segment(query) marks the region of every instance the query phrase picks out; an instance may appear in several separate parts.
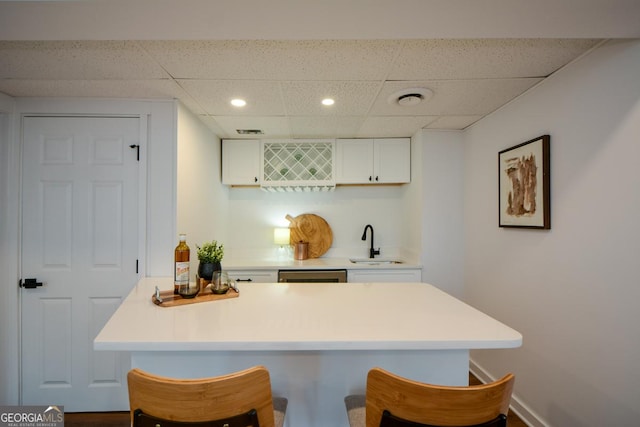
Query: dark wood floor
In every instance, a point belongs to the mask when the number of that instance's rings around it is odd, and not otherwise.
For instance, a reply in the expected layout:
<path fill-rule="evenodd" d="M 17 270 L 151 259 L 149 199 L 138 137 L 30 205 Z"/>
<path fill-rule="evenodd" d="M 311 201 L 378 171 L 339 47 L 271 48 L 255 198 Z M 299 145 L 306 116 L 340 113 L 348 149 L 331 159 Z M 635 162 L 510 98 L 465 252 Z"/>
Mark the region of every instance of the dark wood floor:
<path fill-rule="evenodd" d="M 129 412 L 103 412 L 101 413 L 65 413 L 65 427 L 129 427 Z M 525 423 L 512 412 L 508 413 L 508 427 L 528 427 Z M 474 376 L 470 373 L 469 378 L 469 385 L 481 384 L 481 382 Z"/>
<path fill-rule="evenodd" d="M 130 427 L 129 412 L 101 412 L 99 413 L 65 413 L 65 419 L 64 421 L 65 427 Z"/>

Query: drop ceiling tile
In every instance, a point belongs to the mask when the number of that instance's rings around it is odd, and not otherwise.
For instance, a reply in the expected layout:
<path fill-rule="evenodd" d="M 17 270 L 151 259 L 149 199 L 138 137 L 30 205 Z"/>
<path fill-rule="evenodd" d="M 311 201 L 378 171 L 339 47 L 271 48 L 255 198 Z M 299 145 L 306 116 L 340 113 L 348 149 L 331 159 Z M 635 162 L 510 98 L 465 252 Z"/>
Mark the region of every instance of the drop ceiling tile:
<path fill-rule="evenodd" d="M 443 116 L 439 117 L 434 121 L 429 124 L 424 128 L 428 129 L 456 130 L 462 130 L 479 120 L 484 116 L 481 115 L 472 115 L 468 116 Z"/>
<path fill-rule="evenodd" d="M 213 117 L 205 115 L 198 115 L 198 117 L 214 134 L 220 138 L 226 138 L 231 136 L 226 134 L 225 132 L 219 124 Z"/>
<path fill-rule="evenodd" d="M 279 83 L 268 81 L 188 80 L 178 80 L 178 82 L 188 94 L 196 100 L 208 114 L 215 116 L 219 115 L 224 116 L 238 115 L 243 116 L 282 116 L 285 112 L 282 101 L 282 97 Z M 241 108 L 237 108 L 230 105 L 230 100 L 234 98 L 241 98 L 247 100 L 247 105 Z"/>
<path fill-rule="evenodd" d="M 93 97 L 116 98 L 141 98 L 168 99 L 184 97 L 184 93 L 178 85 L 172 80 L 10 80 L 0 79 L 0 92 L 15 97 Z"/>
<path fill-rule="evenodd" d="M 354 136 L 364 121 L 364 117 L 323 116 L 296 116 L 289 119 L 291 130 L 295 138 L 329 138 L 350 137 Z"/>
<path fill-rule="evenodd" d="M 410 137 L 414 135 L 417 130 L 427 126 L 438 118 L 435 116 L 405 116 L 401 117 L 395 116 L 372 116 L 367 117 L 357 134 L 357 137 L 367 138 L 376 137 Z"/>
<path fill-rule="evenodd" d="M 46 80 L 60 80 L 135 79 L 156 79 L 169 78 L 168 74 L 142 51 L 138 47 L 135 42 L 124 41 L 0 41 L 0 78 L 8 78 Z"/>
<path fill-rule="evenodd" d="M 236 137 L 235 128 L 253 128 L 257 124 L 275 138 L 312 137 L 397 136 L 412 134 L 427 123 L 430 129 L 461 129 L 508 102 L 542 79 L 521 77 L 547 75 L 589 49 L 598 40 L 494 39 L 458 40 L 315 40 L 117 41 L 94 41 L 0 42 L 0 91 L 12 96 L 155 98 L 175 98 L 196 114 L 205 115 L 211 129 L 222 136 Z M 427 102 L 410 108 L 387 104 L 388 96 L 401 88 L 427 86 L 435 92 Z M 229 106 L 228 101 L 235 96 L 243 96 L 250 104 L 239 110 Z M 323 107 L 319 100 L 329 95 L 337 100 L 332 108 Z M 171 75 L 182 78 L 177 82 L 171 79 Z"/>
<path fill-rule="evenodd" d="M 432 115 L 481 115 L 489 113 L 527 90 L 542 80 L 538 78 L 520 79 L 497 79 L 442 81 L 386 82 L 369 113 L 374 116 L 386 116 L 395 115 L 399 116 Z M 430 88 L 434 93 L 430 98 L 415 106 L 401 106 L 396 103 L 389 103 L 387 98 L 403 88 Z"/>
<path fill-rule="evenodd" d="M 464 79 L 522 77 L 536 77 L 547 76 L 594 46 L 599 41 L 592 39 L 435 39 L 431 40 L 407 40 L 389 75 L 388 80 L 411 80 Z"/>
<path fill-rule="evenodd" d="M 360 117 L 350 116 L 346 117 L 342 116 L 336 116 L 336 125 L 335 138 L 349 138 L 354 136 L 362 126 L 366 118 L 365 116 Z"/>
<path fill-rule="evenodd" d="M 215 41 L 140 41 L 140 45 L 175 78 L 207 79 L 276 80 L 382 80 L 387 76 L 390 66 L 402 43 L 394 40 L 217 40 Z"/>
<path fill-rule="evenodd" d="M 380 82 L 331 81 L 327 82 L 307 81 L 282 82 L 282 90 L 286 113 L 293 116 L 326 115 L 359 116 L 366 115 L 381 86 Z M 325 106 L 321 104 L 321 100 L 327 97 L 333 98 L 336 103 L 331 106 Z"/>
<path fill-rule="evenodd" d="M 291 138 L 292 135 L 290 131 L 288 119 L 282 116 L 275 117 L 245 116 L 214 116 L 215 120 L 228 138 Z M 237 133 L 237 129 L 259 129 L 263 131 L 264 135 L 242 135 Z"/>

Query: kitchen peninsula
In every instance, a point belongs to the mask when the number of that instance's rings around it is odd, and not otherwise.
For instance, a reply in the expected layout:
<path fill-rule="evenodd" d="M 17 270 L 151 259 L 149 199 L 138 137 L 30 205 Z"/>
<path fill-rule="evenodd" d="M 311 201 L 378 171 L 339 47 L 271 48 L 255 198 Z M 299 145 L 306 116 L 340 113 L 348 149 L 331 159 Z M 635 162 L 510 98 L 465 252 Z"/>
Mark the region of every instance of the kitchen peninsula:
<path fill-rule="evenodd" d="M 270 372 L 274 394 L 288 398 L 287 420 L 289 425 L 302 425 L 312 427 L 347 426 L 343 400 L 344 395 L 364 392 L 366 374 L 370 368 L 377 366 L 417 380 L 454 385 L 467 385 L 469 349 L 514 348 L 522 344 L 520 333 L 428 284 L 422 283 L 241 283 L 239 297 L 176 307 L 160 307 L 153 304 L 151 298 L 156 286 L 161 290 L 172 289 L 172 278 L 143 278 L 132 291 L 95 339 L 94 349 L 131 352 L 131 365 L 162 375 L 189 378 L 224 374 L 258 364 L 266 366 Z"/>

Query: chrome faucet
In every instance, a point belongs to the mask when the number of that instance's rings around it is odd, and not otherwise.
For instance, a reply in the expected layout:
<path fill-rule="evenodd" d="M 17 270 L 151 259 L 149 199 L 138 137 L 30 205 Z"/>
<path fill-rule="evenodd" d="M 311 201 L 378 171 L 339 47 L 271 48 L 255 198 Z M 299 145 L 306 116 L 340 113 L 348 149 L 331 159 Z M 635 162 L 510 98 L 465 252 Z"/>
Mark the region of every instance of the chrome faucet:
<path fill-rule="evenodd" d="M 374 232 L 373 227 L 369 224 L 367 224 L 364 229 L 364 231 L 361 240 L 366 241 L 367 228 L 371 231 L 371 244 L 369 254 L 369 258 L 374 258 L 375 256 L 380 254 L 380 249 L 374 249 Z"/>

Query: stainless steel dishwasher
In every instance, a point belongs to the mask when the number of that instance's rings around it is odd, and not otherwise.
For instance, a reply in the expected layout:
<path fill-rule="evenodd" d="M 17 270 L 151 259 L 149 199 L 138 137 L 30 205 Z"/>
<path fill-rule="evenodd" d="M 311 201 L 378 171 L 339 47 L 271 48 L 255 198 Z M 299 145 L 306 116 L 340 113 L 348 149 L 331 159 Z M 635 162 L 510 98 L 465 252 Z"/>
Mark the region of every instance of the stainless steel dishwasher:
<path fill-rule="evenodd" d="M 343 269 L 333 270 L 318 270 L 309 269 L 305 270 L 278 270 L 278 281 L 281 282 L 313 283 L 332 282 L 347 282 L 347 270 Z"/>

